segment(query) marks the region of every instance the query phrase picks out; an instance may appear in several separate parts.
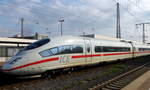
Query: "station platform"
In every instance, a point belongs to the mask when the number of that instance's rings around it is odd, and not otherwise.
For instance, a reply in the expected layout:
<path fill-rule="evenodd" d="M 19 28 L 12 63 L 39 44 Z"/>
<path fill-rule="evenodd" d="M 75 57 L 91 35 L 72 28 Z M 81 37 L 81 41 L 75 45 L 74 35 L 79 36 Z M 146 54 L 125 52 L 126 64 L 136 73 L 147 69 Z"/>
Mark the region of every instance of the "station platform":
<path fill-rule="evenodd" d="M 5 62 L 0 62 L 0 66 L 2 66 L 4 63 Z"/>
<path fill-rule="evenodd" d="M 122 89 L 120 90 L 150 90 L 150 70 L 148 71 L 138 78 Z"/>

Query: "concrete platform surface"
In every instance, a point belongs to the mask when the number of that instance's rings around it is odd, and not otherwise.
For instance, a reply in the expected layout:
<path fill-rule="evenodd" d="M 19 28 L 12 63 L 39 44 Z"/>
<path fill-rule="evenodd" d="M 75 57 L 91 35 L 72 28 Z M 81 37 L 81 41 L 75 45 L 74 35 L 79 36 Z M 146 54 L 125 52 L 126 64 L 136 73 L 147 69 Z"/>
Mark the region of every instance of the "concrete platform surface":
<path fill-rule="evenodd" d="M 120 90 L 150 90 L 150 70 L 148 71 L 144 74 L 132 82 L 128 85 L 122 89 Z"/>

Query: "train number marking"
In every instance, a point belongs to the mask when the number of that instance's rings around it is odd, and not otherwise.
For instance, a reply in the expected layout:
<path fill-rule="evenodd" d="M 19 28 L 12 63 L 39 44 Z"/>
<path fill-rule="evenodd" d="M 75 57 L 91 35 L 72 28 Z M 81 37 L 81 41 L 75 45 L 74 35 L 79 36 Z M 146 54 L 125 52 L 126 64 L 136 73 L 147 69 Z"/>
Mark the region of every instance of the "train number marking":
<path fill-rule="evenodd" d="M 60 63 L 69 63 L 71 58 L 70 56 L 61 56 L 60 59 Z"/>

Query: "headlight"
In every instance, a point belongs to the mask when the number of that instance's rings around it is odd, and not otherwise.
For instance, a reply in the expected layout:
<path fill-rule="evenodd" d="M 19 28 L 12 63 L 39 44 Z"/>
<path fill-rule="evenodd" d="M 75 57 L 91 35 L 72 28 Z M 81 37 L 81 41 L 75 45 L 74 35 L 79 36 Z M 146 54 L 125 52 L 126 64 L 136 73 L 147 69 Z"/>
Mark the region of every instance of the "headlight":
<path fill-rule="evenodd" d="M 19 57 L 9 62 L 9 64 L 13 64 L 17 62 L 19 60 L 23 58 Z"/>

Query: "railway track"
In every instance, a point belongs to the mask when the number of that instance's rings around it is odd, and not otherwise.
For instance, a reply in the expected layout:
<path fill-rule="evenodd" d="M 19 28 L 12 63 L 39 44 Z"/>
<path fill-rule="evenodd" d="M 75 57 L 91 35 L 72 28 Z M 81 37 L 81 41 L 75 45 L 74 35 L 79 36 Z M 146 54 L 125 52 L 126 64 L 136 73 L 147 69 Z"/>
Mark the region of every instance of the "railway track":
<path fill-rule="evenodd" d="M 123 87 L 127 85 L 127 82 L 126 84 L 125 79 L 130 79 L 128 77 L 138 71 L 144 68 L 145 66 L 150 64 L 150 62 L 146 63 L 129 71 L 118 76 L 110 80 L 104 82 L 100 84 L 98 84 L 95 86 L 91 88 L 88 89 L 91 90 L 119 90 L 123 88 Z"/>

